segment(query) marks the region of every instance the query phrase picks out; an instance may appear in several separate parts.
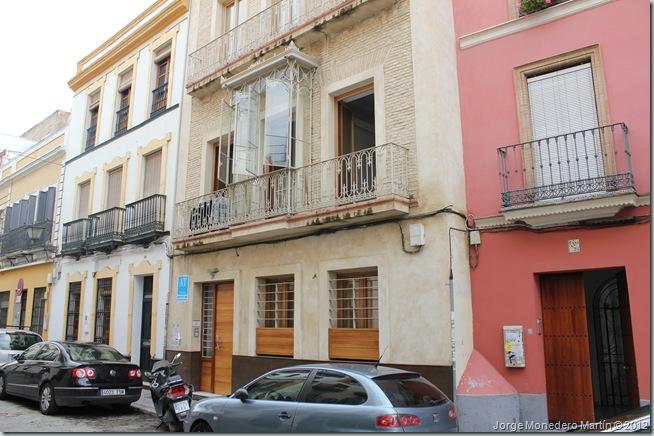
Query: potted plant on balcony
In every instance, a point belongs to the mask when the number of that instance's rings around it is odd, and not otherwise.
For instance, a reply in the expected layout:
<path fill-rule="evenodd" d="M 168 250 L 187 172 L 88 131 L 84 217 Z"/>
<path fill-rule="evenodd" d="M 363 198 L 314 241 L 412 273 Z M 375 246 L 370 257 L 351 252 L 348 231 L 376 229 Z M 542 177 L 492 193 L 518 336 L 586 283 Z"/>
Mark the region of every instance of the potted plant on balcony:
<path fill-rule="evenodd" d="M 520 16 L 528 15 L 535 12 L 542 10 L 559 2 L 552 0 L 521 0 L 517 5 L 519 10 Z"/>

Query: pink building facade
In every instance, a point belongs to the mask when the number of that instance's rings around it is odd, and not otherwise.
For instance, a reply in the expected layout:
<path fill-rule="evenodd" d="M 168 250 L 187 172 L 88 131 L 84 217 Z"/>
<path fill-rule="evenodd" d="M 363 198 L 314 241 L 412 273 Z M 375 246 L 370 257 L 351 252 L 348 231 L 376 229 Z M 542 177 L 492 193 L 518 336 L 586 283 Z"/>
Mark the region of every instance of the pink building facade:
<path fill-rule="evenodd" d="M 467 204 L 481 239 L 471 238 L 474 350 L 457 389 L 461 430 L 490 430 L 499 422 L 566 422 L 602 419 L 650 401 L 650 40 L 649 3 L 645 0 L 577 0 L 545 2 L 545 9 L 522 16 L 511 0 L 455 0 L 453 4 L 458 56 L 457 63 L 461 105 Z"/>

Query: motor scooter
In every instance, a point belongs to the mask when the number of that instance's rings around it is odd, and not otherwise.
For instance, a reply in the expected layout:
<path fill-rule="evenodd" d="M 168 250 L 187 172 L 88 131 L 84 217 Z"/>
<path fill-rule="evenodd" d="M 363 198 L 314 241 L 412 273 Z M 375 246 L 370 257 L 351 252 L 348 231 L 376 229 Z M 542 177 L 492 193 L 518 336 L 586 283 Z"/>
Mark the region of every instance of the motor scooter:
<path fill-rule="evenodd" d="M 164 360 L 159 361 L 154 364 L 150 372 L 144 372 L 144 377 L 150 384 L 149 388 L 156 413 L 162 423 L 168 426 L 169 431 L 174 432 L 180 432 L 183 428 L 183 422 L 186 418 L 189 412 L 194 388 L 191 384 L 185 383 L 180 375 L 176 373 L 175 368 L 182 364 L 178 361 L 182 353 L 177 353 L 171 362 Z"/>

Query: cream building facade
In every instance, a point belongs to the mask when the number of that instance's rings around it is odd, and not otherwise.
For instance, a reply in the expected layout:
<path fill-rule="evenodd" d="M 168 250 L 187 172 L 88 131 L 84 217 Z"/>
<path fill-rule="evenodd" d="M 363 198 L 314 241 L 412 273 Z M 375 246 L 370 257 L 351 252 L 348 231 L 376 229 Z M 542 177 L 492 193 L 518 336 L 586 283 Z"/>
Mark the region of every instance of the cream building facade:
<path fill-rule="evenodd" d="M 183 374 L 201 390 L 228 393 L 265 370 L 304 361 L 351 360 L 374 361 L 418 369 L 451 395 L 454 367 L 464 368 L 472 348 L 472 333 L 467 236 L 451 228 L 465 229 L 465 199 L 452 12 L 450 1 L 408 0 L 235 0 L 195 0 L 190 3 L 189 46 L 185 87 L 191 102 L 183 107 L 178 171 L 173 239 L 174 255 L 166 344 L 168 354 L 183 352 Z"/>
<path fill-rule="evenodd" d="M 188 21 L 187 3 L 179 0 L 157 0 L 144 12 L 78 63 L 77 74 L 68 82 L 74 94 L 71 120 L 67 135 L 67 159 L 64 179 L 59 247 L 62 256 L 55 269 L 50 325 L 50 338 L 89 341 L 109 344 L 147 369 L 153 360 L 163 358 L 166 304 L 170 279 L 170 233 L 174 208 L 174 192 L 181 105 L 183 97 Z"/>

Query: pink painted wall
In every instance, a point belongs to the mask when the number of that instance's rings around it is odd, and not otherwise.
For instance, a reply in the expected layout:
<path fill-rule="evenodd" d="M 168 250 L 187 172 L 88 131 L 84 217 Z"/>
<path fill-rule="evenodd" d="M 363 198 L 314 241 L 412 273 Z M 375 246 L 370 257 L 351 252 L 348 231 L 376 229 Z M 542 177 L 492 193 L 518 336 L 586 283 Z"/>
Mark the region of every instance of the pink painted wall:
<path fill-rule="evenodd" d="M 458 36 L 464 35 L 478 31 L 482 29 L 494 26 L 509 19 L 508 0 L 453 0 L 453 4 L 455 13 L 454 19 L 455 31 Z"/>
<path fill-rule="evenodd" d="M 569 272 L 592 269 L 624 267 L 626 271 L 631 311 L 640 398 L 650 398 L 650 280 L 649 223 L 614 228 L 571 230 L 541 233 L 517 231 L 495 233 L 483 232 L 479 264 L 472 274 L 472 283 L 474 346 L 520 393 L 545 393 L 545 372 L 542 336 L 537 335 L 537 319 L 541 318 L 538 273 Z M 524 325 L 526 366 L 522 369 L 504 367 L 502 325 Z M 581 252 L 572 254 L 567 253 L 567 240 L 573 238 L 580 239 Z M 535 334 L 527 335 L 527 328 L 532 328 Z M 640 213 L 649 212 L 648 208 L 641 208 Z"/>
<path fill-rule="evenodd" d="M 497 147 L 520 143 L 513 73 L 515 67 L 591 45 L 599 44 L 603 62 L 611 122 L 625 122 L 629 128 L 629 136 L 638 194 L 649 194 L 650 178 L 649 170 L 650 152 L 650 83 L 649 4 L 647 0 L 618 0 L 608 4 L 535 28 L 458 51 L 458 71 L 460 92 L 468 209 L 476 216 L 496 215 L 500 208 L 500 186 Z M 478 6 L 474 8 L 465 6 L 472 2 L 481 5 L 487 3 L 474 0 L 455 0 L 454 5 L 455 16 L 470 10 L 481 13 Z"/>
<path fill-rule="evenodd" d="M 501 206 L 497 148 L 520 142 L 513 74 L 514 67 L 596 44 L 600 47 L 608 96 L 610 122 L 624 122 L 628 125 L 637 193 L 641 195 L 650 193 L 650 49 L 649 2 L 645 0 L 615 0 L 607 4 L 534 28 L 458 51 L 458 73 L 462 123 L 468 211 L 477 217 L 498 216 Z M 479 267 L 472 271 L 473 321 L 475 347 L 521 393 L 545 393 L 545 377 L 542 336 L 526 334 L 527 327 L 536 330 L 536 319 L 540 317 L 538 273 L 618 267 L 624 267 L 627 273 L 641 399 L 650 397 L 650 264 L 649 225 L 632 225 L 619 227 L 590 230 L 567 230 L 537 234 L 525 231 L 483 233 Z M 504 0 L 453 0 L 455 29 L 459 37 L 506 20 L 508 3 Z M 505 369 L 502 351 L 502 325 L 520 324 L 525 326 L 527 367 L 523 369 Z M 567 254 L 567 239 L 581 239 L 582 253 Z M 624 214 L 650 215 L 650 207 L 628 211 Z"/>

